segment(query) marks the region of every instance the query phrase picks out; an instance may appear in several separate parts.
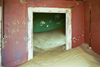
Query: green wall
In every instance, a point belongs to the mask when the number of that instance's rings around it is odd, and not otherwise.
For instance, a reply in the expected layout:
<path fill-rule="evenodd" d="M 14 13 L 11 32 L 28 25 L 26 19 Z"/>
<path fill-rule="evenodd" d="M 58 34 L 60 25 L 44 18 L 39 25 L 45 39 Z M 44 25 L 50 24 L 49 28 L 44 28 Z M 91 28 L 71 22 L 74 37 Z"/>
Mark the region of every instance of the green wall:
<path fill-rule="evenodd" d="M 65 26 L 65 14 L 59 13 L 33 13 L 33 32 L 39 32 L 52 30 L 60 27 Z"/>

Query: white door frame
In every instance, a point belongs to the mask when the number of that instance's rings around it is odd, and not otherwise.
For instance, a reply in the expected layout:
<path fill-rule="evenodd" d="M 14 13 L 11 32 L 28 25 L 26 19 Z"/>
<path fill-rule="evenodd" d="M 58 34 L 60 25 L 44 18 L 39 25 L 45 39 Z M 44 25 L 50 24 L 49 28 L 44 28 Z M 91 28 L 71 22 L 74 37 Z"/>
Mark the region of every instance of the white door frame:
<path fill-rule="evenodd" d="M 2 54 L 1 49 L 2 49 L 1 44 L 1 40 L 2 42 L 1 37 L 1 28 L 2 16 L 2 6 L 0 6 L 0 67 L 2 67 L 2 59 L 1 52 Z"/>
<path fill-rule="evenodd" d="M 66 15 L 66 50 L 68 50 L 72 48 L 72 39 L 71 41 L 72 37 L 72 29 L 71 20 L 72 16 L 70 15 L 72 15 L 71 10 L 71 8 L 57 8 L 43 7 L 28 7 L 28 60 L 32 59 L 33 57 L 33 13 L 35 12 L 48 13 L 65 13 Z"/>

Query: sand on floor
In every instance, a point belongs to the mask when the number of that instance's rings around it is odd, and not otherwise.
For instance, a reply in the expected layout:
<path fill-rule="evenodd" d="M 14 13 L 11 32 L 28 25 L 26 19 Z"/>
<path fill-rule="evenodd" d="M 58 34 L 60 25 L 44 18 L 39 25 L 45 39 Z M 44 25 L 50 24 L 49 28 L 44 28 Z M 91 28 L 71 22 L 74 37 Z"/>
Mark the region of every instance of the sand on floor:
<path fill-rule="evenodd" d="M 17 67 L 100 67 L 100 56 L 93 51 L 94 50 L 89 49 L 89 46 L 86 44 L 82 44 L 82 45 L 72 49 L 66 51 L 64 47 L 66 46 L 55 47 L 57 48 L 55 48 L 47 51 L 41 52 L 43 53 L 38 53 L 38 54 L 34 56 L 34 58 L 29 61 L 26 62 L 19 66 Z"/>

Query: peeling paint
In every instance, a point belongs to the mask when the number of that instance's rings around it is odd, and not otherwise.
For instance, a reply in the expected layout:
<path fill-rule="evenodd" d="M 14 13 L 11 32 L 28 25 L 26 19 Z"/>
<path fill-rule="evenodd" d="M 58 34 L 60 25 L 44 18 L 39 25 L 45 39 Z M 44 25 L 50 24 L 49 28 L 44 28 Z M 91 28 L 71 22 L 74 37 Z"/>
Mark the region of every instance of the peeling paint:
<path fill-rule="evenodd" d="M 11 30 L 7 29 L 9 33 L 11 32 L 9 31 Z"/>
<path fill-rule="evenodd" d="M 55 19 L 60 18 L 60 15 L 58 13 L 56 16 L 55 14 Z"/>
<path fill-rule="evenodd" d="M 16 25 L 16 22 L 12 22 L 13 25 Z"/>
<path fill-rule="evenodd" d="M 6 43 L 7 43 L 7 41 L 3 42 Z"/>
<path fill-rule="evenodd" d="M 5 33 L 4 38 L 8 38 L 8 37 Z"/>
<path fill-rule="evenodd" d="M 19 21 L 16 22 L 19 24 Z"/>
<path fill-rule="evenodd" d="M 2 48 L 3 50 L 5 46 L 4 45 L 4 40 L 2 40 Z"/>
<path fill-rule="evenodd" d="M 10 26 L 12 25 L 8 23 L 9 27 Z"/>
<path fill-rule="evenodd" d="M 43 21 L 41 21 L 40 24 L 47 24 Z"/>
<path fill-rule="evenodd" d="M 76 39 L 74 36 L 73 39 Z"/>
<path fill-rule="evenodd" d="M 9 23 L 8 24 L 9 26 Z"/>
<path fill-rule="evenodd" d="M 60 22 L 55 23 L 58 24 L 60 24 Z"/>
<path fill-rule="evenodd" d="M 47 7 L 46 3 L 45 5 L 42 6 Z"/>
<path fill-rule="evenodd" d="M 19 29 L 17 29 L 17 32 L 19 32 Z"/>
<path fill-rule="evenodd" d="M 84 36 L 84 34 L 81 35 Z"/>
<path fill-rule="evenodd" d="M 20 60 L 15 61 L 18 62 L 20 62 Z"/>
<path fill-rule="evenodd" d="M 22 0 L 20 0 L 21 5 L 22 4 L 27 3 L 26 1 Z"/>
<path fill-rule="evenodd" d="M 74 40 L 73 42 L 75 43 L 77 41 Z"/>
<path fill-rule="evenodd" d="M 24 41 L 27 41 L 29 39 L 26 37 L 25 36 Z"/>
<path fill-rule="evenodd" d="M 78 5 L 79 5 L 78 1 L 77 4 Z"/>
<path fill-rule="evenodd" d="M 49 27 L 49 25 L 46 26 Z"/>
<path fill-rule="evenodd" d="M 77 40 L 77 38 L 73 37 L 73 39 Z"/>
<path fill-rule="evenodd" d="M 18 44 L 17 40 L 16 43 L 17 44 Z"/>
<path fill-rule="evenodd" d="M 13 28 L 12 30 L 12 34 L 16 32 Z"/>
<path fill-rule="evenodd" d="M 18 51 L 17 55 L 17 59 L 16 62 L 20 62 L 21 60 L 21 59 L 23 52 Z"/>

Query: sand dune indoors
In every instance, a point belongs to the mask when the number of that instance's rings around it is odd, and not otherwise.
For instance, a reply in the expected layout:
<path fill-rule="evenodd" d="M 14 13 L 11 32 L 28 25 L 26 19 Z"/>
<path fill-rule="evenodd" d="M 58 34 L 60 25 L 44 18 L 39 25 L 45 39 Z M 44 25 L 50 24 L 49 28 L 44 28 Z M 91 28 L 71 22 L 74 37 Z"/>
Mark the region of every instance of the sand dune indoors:
<path fill-rule="evenodd" d="M 43 53 L 40 53 L 35 56 L 34 57 L 32 60 L 28 61 L 23 64 L 17 67 L 100 67 L 100 56 L 96 54 L 93 50 L 89 49 L 89 46 L 86 44 L 82 44 L 82 45 L 77 47 L 70 50 L 64 50 L 64 46 L 57 47 L 53 49 L 48 51 L 44 51 Z"/>

